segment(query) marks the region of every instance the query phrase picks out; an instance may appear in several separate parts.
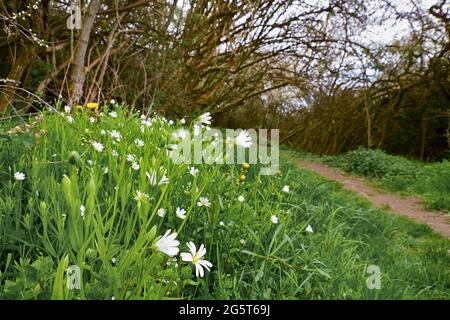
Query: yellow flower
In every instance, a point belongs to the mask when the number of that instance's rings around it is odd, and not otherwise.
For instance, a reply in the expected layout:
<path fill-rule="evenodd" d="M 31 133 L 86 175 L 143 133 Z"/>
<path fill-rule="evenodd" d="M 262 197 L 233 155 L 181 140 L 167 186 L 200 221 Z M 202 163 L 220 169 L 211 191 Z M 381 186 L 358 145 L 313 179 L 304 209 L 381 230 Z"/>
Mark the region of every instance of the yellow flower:
<path fill-rule="evenodd" d="M 244 171 L 246 171 L 250 168 L 250 164 L 246 162 L 245 161 L 242 165 Z"/>
<path fill-rule="evenodd" d="M 75 108 L 79 110 L 80 110 L 84 107 L 81 105 L 76 105 Z"/>
<path fill-rule="evenodd" d="M 242 173 L 239 177 L 239 181 L 242 182 L 244 182 L 246 180 L 246 176 L 243 174 Z"/>
<path fill-rule="evenodd" d="M 99 104 L 95 102 L 88 102 L 86 105 L 87 108 L 91 110 L 93 110 L 97 112 L 99 108 Z"/>

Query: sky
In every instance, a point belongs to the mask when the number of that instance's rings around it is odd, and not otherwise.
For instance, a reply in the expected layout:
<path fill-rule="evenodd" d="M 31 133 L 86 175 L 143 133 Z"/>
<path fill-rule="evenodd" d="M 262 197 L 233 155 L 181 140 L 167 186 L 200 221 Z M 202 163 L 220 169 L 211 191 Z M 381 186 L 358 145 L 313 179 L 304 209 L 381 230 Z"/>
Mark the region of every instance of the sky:
<path fill-rule="evenodd" d="M 406 20 L 396 21 L 393 19 L 391 19 L 386 21 L 383 25 L 373 25 L 370 29 L 365 32 L 361 34 L 361 37 L 367 40 L 384 44 L 399 39 L 403 36 L 407 35 L 409 29 L 411 28 Z M 391 4 L 396 6 L 400 11 L 409 12 L 414 8 L 410 0 L 390 0 Z M 439 1 L 437 0 L 420 0 L 422 9 L 426 10 Z"/>

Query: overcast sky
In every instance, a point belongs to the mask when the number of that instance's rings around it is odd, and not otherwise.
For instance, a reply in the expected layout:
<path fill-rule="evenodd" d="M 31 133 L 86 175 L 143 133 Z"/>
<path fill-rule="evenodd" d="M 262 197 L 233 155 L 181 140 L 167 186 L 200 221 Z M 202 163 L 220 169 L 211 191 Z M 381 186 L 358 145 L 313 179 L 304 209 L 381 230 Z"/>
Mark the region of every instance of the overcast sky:
<path fill-rule="evenodd" d="M 387 43 L 393 40 L 399 39 L 407 34 L 410 29 L 408 22 L 404 20 L 400 21 L 395 21 L 393 18 L 381 26 L 377 25 L 373 25 L 368 31 L 363 33 L 361 37 L 369 41 L 373 41 L 381 43 Z M 391 0 L 391 3 L 397 7 L 399 11 L 409 12 L 413 10 L 413 6 L 410 0 Z M 426 10 L 439 1 L 437 0 L 421 0 L 421 7 Z"/>

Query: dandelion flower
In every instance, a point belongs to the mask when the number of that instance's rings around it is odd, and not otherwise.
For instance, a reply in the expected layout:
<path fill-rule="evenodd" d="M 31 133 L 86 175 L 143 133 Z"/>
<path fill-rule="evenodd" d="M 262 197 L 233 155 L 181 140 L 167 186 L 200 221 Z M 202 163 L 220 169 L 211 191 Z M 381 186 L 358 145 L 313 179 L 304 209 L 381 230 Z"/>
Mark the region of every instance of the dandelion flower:
<path fill-rule="evenodd" d="M 97 112 L 99 108 L 99 104 L 95 102 L 90 102 L 86 104 L 86 108 L 93 110 Z"/>
<path fill-rule="evenodd" d="M 24 173 L 20 172 L 15 172 L 14 175 L 14 179 L 18 181 L 22 181 L 25 180 L 26 176 Z"/>
<path fill-rule="evenodd" d="M 204 269 L 202 268 L 206 268 L 209 271 L 213 264 L 206 260 L 202 259 L 205 255 L 206 254 L 206 250 L 203 244 L 202 244 L 197 252 L 196 247 L 193 242 L 188 242 L 187 245 L 189 247 L 190 253 L 181 253 L 181 257 L 183 261 L 187 262 L 191 262 L 195 266 L 196 274 L 197 277 L 203 277 L 204 275 Z"/>
<path fill-rule="evenodd" d="M 206 207 L 210 207 L 211 205 L 211 204 L 208 198 L 204 197 L 200 197 L 198 202 L 197 203 L 198 206 L 200 207 L 204 206 Z"/>
<path fill-rule="evenodd" d="M 163 236 L 159 238 L 157 242 L 155 244 L 156 249 L 161 252 L 166 254 L 171 257 L 172 257 L 178 254 L 179 250 L 178 245 L 179 247 L 179 241 L 174 239 L 178 236 L 176 232 L 171 233 L 171 229 L 167 230 Z"/>
<path fill-rule="evenodd" d="M 94 142 L 93 140 L 92 145 L 97 152 L 102 152 L 104 149 L 104 145 L 99 142 L 95 141 Z"/>
<path fill-rule="evenodd" d="M 278 217 L 276 215 L 272 215 L 271 217 L 271 221 L 273 224 L 277 224 L 278 222 Z"/>
<path fill-rule="evenodd" d="M 176 216 L 181 219 L 185 219 L 186 217 L 186 210 L 178 207 L 176 209 Z"/>
<path fill-rule="evenodd" d="M 249 133 L 245 130 L 243 130 L 239 132 L 238 136 L 236 136 L 235 141 L 236 145 L 240 146 L 244 148 L 249 148 L 252 144 L 252 139 L 249 135 Z"/>

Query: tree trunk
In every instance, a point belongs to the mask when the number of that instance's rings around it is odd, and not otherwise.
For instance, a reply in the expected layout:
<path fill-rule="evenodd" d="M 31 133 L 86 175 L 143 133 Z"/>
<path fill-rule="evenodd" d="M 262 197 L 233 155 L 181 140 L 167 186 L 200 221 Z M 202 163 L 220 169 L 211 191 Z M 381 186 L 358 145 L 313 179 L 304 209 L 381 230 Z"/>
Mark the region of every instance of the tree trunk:
<path fill-rule="evenodd" d="M 19 55 L 15 60 L 8 74 L 7 78 L 14 81 L 18 82 L 25 81 L 24 77 L 31 64 L 33 63 L 35 56 L 35 47 L 29 48 L 23 48 L 19 49 Z M 16 90 L 13 88 L 9 88 L 3 90 L 0 94 L 0 114 L 6 111 L 7 107 L 11 104 Z"/>
<path fill-rule="evenodd" d="M 75 48 L 73 64 L 71 75 L 72 87 L 71 99 L 71 103 L 80 101 L 83 95 L 83 88 L 85 80 L 85 69 L 84 71 L 85 64 L 86 54 L 90 37 L 94 24 L 96 17 L 100 7 L 100 0 L 92 0 L 89 6 L 88 11 L 88 15 L 84 20 L 80 34 Z"/>

